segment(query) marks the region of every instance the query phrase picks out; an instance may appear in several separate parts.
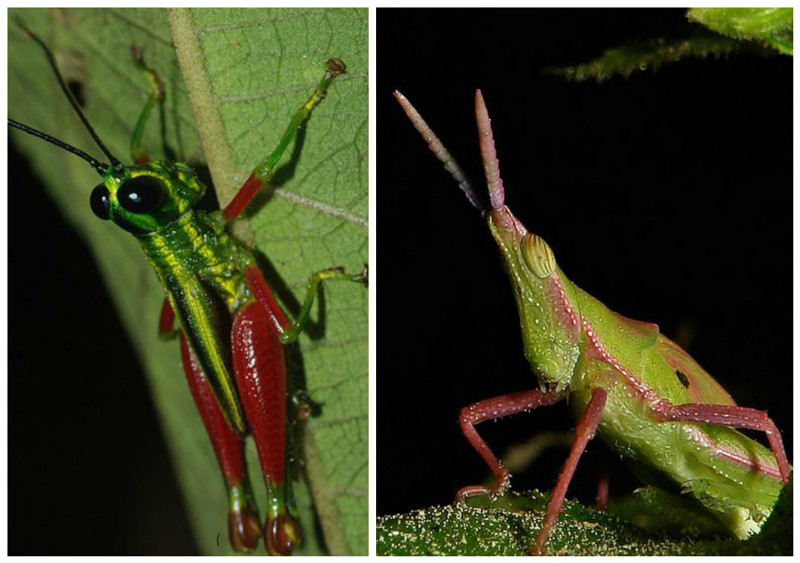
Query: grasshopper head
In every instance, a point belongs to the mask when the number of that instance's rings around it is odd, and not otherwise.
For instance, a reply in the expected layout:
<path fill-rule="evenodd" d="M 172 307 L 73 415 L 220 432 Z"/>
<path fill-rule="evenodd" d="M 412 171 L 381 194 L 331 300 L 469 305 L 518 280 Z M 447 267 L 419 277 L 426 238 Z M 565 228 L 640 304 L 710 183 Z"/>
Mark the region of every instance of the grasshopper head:
<path fill-rule="evenodd" d="M 529 232 L 504 204 L 487 213 L 488 226 L 502 254 L 507 272 L 513 288 L 519 313 L 525 353 L 528 360 L 542 382 L 550 386 L 556 392 L 569 386 L 579 353 L 579 316 L 572 286 L 559 269 L 552 251 L 548 244 L 538 235 Z"/>
<path fill-rule="evenodd" d="M 155 232 L 171 224 L 195 205 L 204 195 L 206 188 L 198 179 L 192 169 L 183 163 L 167 161 L 152 161 L 141 165 L 125 166 L 108 151 L 91 128 L 87 125 L 90 132 L 111 162 L 106 164 L 94 158 L 87 153 L 48 134 L 9 118 L 9 125 L 26 133 L 44 140 L 85 160 L 103 178 L 103 182 L 95 187 L 90 196 L 91 209 L 99 219 L 112 221 L 124 229 L 136 235 Z M 75 105 L 76 111 L 82 116 L 79 106 Z"/>
<path fill-rule="evenodd" d="M 489 228 L 499 247 L 516 297 L 526 357 L 542 382 L 557 392 L 569 386 L 579 353 L 580 321 L 574 289 L 558 267 L 553 253 L 549 246 L 541 237 L 529 232 L 505 205 L 503 186 L 488 113 L 481 93 L 478 89 L 475 102 L 482 157 L 489 191 L 491 209 L 486 212 Z"/>
<path fill-rule="evenodd" d="M 83 151 L 53 136 L 11 119 L 7 120 L 10 126 L 52 144 L 85 160 L 103 178 L 103 182 L 93 189 L 90 199 L 91 209 L 99 218 L 112 221 L 124 229 L 138 235 L 156 231 L 172 223 L 201 199 L 206 187 L 198 181 L 193 171 L 184 164 L 165 161 L 154 161 L 135 166 L 125 166 L 109 150 L 97 134 L 69 89 L 56 64 L 55 56 L 42 39 L 20 22 L 26 34 L 42 48 L 66 98 L 97 145 L 109 160 L 109 164 L 105 164 Z"/>
<path fill-rule="evenodd" d="M 136 234 L 143 234 L 156 231 L 172 223 L 187 211 L 202 198 L 206 188 L 196 177 L 191 168 L 180 163 L 165 161 L 153 161 L 140 166 L 109 166 L 103 176 L 103 182 L 92 191 L 90 198 L 90 204 L 95 215 L 104 220 L 110 220 L 129 232 Z"/>

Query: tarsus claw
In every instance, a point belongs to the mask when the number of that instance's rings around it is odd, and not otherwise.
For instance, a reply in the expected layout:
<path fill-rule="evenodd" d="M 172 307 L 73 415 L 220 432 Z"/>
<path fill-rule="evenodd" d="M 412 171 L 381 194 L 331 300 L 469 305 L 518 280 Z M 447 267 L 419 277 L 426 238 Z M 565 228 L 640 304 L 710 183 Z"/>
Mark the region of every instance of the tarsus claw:
<path fill-rule="evenodd" d="M 261 535 L 261 529 L 258 514 L 245 505 L 240 511 L 231 511 L 229 519 L 229 536 L 233 549 L 238 552 L 252 552 L 257 548 Z"/>
<path fill-rule="evenodd" d="M 299 525 L 292 517 L 287 514 L 281 514 L 271 522 L 269 516 L 265 525 L 264 533 L 267 552 L 271 555 L 282 555 L 287 556 L 291 554 L 300 542 L 301 538 L 301 530 Z"/>

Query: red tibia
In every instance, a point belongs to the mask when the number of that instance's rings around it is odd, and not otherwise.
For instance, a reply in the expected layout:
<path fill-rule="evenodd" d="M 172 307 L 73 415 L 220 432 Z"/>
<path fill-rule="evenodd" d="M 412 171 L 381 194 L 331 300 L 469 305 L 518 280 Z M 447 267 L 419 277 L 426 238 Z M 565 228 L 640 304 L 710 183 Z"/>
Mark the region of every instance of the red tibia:
<path fill-rule="evenodd" d="M 245 268 L 245 276 L 247 284 L 261 308 L 265 311 L 271 324 L 279 334 L 286 330 L 290 327 L 290 323 L 279 306 L 272 293 L 262 274 L 256 267 L 250 266 Z"/>
<path fill-rule="evenodd" d="M 589 440 L 593 438 L 607 400 L 607 392 L 601 388 L 593 390 L 592 397 L 576 426 L 576 438 L 566 462 L 560 473 L 547 505 L 543 525 L 531 550 L 535 554 L 540 554 L 551 530 L 554 526 L 563 504 L 567 489 L 582 454 Z"/>
<path fill-rule="evenodd" d="M 258 177 L 255 170 L 242 186 L 231 201 L 223 211 L 223 217 L 229 221 L 234 219 L 240 215 L 251 201 L 256 194 L 263 185 L 263 183 Z"/>
<path fill-rule="evenodd" d="M 165 297 L 160 314 L 158 329 L 158 333 L 161 338 L 170 338 L 174 332 L 174 325 L 175 315 L 168 298 Z"/>
<path fill-rule="evenodd" d="M 300 540 L 300 527 L 287 512 L 284 483 L 287 415 L 287 378 L 284 356 L 284 349 L 266 311 L 259 302 L 252 301 L 246 304 L 235 316 L 232 333 L 234 371 L 242 402 L 256 446 L 267 490 L 268 500 L 267 516 L 264 531 L 267 549 L 270 554 L 289 555 Z"/>
<path fill-rule="evenodd" d="M 261 531 L 257 511 L 250 506 L 247 498 L 248 492 L 246 482 L 243 441 L 229 425 L 223 416 L 197 358 L 188 345 L 185 335 L 181 331 L 180 336 L 183 364 L 191 392 L 211 441 L 230 495 L 230 504 L 229 531 L 231 543 L 236 551 L 251 551 L 255 549 L 259 540 Z"/>
<path fill-rule="evenodd" d="M 663 402 L 651 411 L 655 419 L 664 422 L 672 421 L 699 422 L 735 428 L 741 428 L 762 431 L 766 434 L 772 451 L 777 461 L 781 479 L 784 484 L 788 481 L 790 468 L 780 433 L 774 422 L 768 417 L 767 412 L 751 408 L 729 405 L 690 404 L 674 405 Z"/>
<path fill-rule="evenodd" d="M 504 490 L 508 485 L 508 472 L 497 459 L 483 439 L 478 434 L 474 426 L 485 421 L 504 417 L 541 406 L 550 405 L 562 399 L 565 395 L 556 393 L 548 393 L 537 390 L 528 390 L 484 400 L 463 408 L 460 413 L 460 424 L 462 432 L 468 441 L 482 457 L 491 470 L 496 480 L 495 485 L 489 489 L 482 486 L 470 486 L 461 489 L 458 494 L 459 499 L 481 494 L 495 493 Z"/>

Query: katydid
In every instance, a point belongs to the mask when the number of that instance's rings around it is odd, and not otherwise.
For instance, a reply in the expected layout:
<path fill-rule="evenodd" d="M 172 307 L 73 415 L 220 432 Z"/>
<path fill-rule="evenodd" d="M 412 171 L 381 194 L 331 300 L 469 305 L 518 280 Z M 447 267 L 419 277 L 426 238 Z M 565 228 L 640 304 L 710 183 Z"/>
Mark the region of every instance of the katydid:
<path fill-rule="evenodd" d="M 329 59 L 321 81 L 292 118 L 277 147 L 252 173 L 226 209 L 208 213 L 195 207 L 207 189 L 187 164 L 166 160 L 151 160 L 141 143 L 144 126 L 163 94 L 159 76 L 145 65 L 140 50 L 133 49 L 134 62 L 146 74 L 152 91 L 131 137 L 132 165 L 125 165 L 109 151 L 90 124 L 61 75 L 52 52 L 40 38 L 23 26 L 28 36 L 42 47 L 61 89 L 85 127 L 109 162 L 104 164 L 87 153 L 48 134 L 10 119 L 8 125 L 48 142 L 85 160 L 103 179 L 90 193 L 90 208 L 98 218 L 114 223 L 137 238 L 166 292 L 158 328 L 160 337 L 169 338 L 179 334 L 183 365 L 193 397 L 210 438 L 229 495 L 228 527 L 231 544 L 236 551 L 254 551 L 263 535 L 268 554 L 289 555 L 302 539 L 292 487 L 292 443 L 286 429 L 292 415 L 283 347 L 297 340 L 308 319 L 315 296 L 321 283 L 332 279 L 366 284 L 367 273 L 347 274 L 339 266 L 311 274 L 306 296 L 295 319 L 291 321 L 277 301 L 260 271 L 256 254 L 234 238 L 227 229 L 270 178 L 297 131 L 324 97 L 335 78 L 346 70 L 339 59 Z M 244 440 L 253 435 L 267 491 L 263 528 L 247 473 L 244 455 Z"/>
<path fill-rule="evenodd" d="M 505 196 L 488 113 L 481 91 L 476 91 L 475 106 L 483 164 L 491 205 L 485 208 L 464 172 L 409 101 L 397 91 L 394 95 L 418 132 L 462 189 L 472 205 L 482 212 L 500 252 L 517 302 L 525 355 L 539 382 L 539 388 L 480 401 L 461 410 L 460 423 L 463 434 L 492 470 L 493 486 L 469 486 L 458 491 L 460 501 L 472 495 L 504 493 L 510 486 L 509 474 L 474 428 L 477 424 L 567 399 L 578 420 L 575 440 L 548 502 L 543 523 L 531 551 L 541 553 L 557 520 L 570 481 L 587 442 L 595 435 L 631 464 L 639 477 L 650 484 L 686 495 L 721 524 L 733 536 L 744 540 L 761 529 L 791 471 L 778 428 L 764 411 L 738 406 L 726 391 L 682 349 L 660 333 L 656 325 L 629 319 L 612 311 L 568 280 L 557 264 L 553 251 L 542 238 L 527 230 L 505 205 Z M 770 449 L 738 432 L 735 427 L 765 432 Z"/>

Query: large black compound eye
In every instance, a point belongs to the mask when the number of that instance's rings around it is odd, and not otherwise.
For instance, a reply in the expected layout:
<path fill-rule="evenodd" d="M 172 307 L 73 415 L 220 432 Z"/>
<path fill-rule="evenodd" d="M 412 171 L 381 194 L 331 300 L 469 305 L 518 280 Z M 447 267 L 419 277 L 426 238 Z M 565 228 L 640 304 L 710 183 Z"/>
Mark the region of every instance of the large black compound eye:
<path fill-rule="evenodd" d="M 94 214 L 99 218 L 103 220 L 110 220 L 109 201 L 109 192 L 105 185 L 101 183 L 94 188 L 90 196 L 90 206 Z"/>
<path fill-rule="evenodd" d="M 139 214 L 146 214 L 156 209 L 164 202 L 165 198 L 166 187 L 162 181 L 152 176 L 142 175 L 125 181 L 117 191 L 117 199 L 122 208 L 132 213 Z"/>

